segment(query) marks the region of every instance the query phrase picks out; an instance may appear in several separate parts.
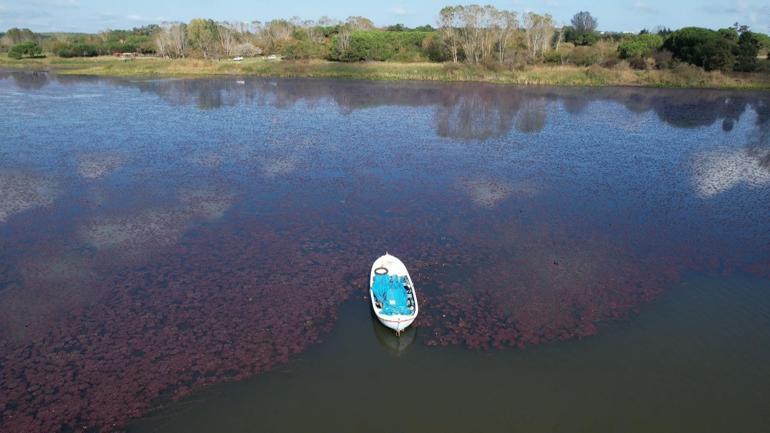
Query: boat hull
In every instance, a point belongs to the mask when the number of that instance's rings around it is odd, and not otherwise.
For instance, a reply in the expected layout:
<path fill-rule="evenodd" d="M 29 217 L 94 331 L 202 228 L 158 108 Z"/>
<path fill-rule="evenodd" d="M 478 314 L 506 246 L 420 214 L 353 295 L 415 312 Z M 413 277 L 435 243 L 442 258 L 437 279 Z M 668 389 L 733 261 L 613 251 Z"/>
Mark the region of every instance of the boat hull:
<path fill-rule="evenodd" d="M 416 315 L 408 316 L 401 316 L 397 319 L 393 319 L 394 316 L 385 316 L 377 315 L 378 320 L 385 326 L 397 332 L 401 332 L 411 325 L 416 318 Z"/>

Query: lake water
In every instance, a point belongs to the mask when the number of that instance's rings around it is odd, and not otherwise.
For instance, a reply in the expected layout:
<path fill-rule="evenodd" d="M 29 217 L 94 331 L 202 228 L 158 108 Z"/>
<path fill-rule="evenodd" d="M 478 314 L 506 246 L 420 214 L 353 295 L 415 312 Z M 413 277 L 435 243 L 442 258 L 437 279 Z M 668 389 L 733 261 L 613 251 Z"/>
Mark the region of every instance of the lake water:
<path fill-rule="evenodd" d="M 337 80 L 280 80 L 241 78 L 170 80 L 103 79 L 0 72 L 0 425 L 0 432 L 113 431 L 127 428 L 130 432 L 261 431 L 463 431 L 765 431 L 770 422 L 770 230 L 770 94 L 700 90 L 523 88 L 478 84 L 381 83 Z M 366 294 L 370 262 L 386 251 L 404 259 L 416 283 L 421 311 L 414 328 L 398 339 L 373 320 Z"/>

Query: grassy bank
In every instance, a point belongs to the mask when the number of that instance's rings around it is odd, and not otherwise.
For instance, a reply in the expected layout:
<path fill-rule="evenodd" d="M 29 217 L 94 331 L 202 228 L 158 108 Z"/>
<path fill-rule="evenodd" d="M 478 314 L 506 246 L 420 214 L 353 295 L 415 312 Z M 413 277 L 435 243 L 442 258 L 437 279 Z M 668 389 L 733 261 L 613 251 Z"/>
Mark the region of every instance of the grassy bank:
<path fill-rule="evenodd" d="M 589 86 L 627 86 L 770 89 L 770 74 L 727 74 L 719 72 L 705 72 L 700 69 L 685 65 L 673 70 L 661 70 L 639 71 L 622 66 L 608 69 L 597 66 L 586 67 L 566 66 L 534 66 L 523 70 L 509 71 L 493 71 L 485 68 L 462 65 L 431 63 L 398 63 L 382 62 L 360 63 L 342 63 L 322 61 L 295 62 L 248 59 L 241 62 L 192 59 L 166 59 L 150 57 L 125 60 L 113 57 L 78 58 L 68 59 L 53 57 L 34 59 L 13 60 L 1 55 L 0 67 L 27 70 L 45 70 L 63 74 L 146 77 L 178 77 L 224 75 L 247 75 L 265 77 L 327 77 L 382 80 L 470 81 L 526 85 Z"/>

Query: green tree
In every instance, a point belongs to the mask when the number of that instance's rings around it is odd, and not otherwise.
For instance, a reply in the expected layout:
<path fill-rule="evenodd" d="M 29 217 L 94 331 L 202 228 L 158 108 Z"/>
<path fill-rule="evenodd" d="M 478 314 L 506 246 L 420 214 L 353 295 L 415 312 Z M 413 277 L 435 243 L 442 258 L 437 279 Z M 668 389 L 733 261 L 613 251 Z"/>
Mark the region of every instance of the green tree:
<path fill-rule="evenodd" d="M 680 60 L 703 68 L 707 70 L 728 70 L 734 65 L 733 45 L 729 38 L 722 33 L 705 28 L 687 27 L 674 32 L 665 41 L 663 47 L 672 52 L 673 56 Z"/>
<path fill-rule="evenodd" d="M 761 46 L 759 40 L 754 33 L 745 30 L 739 37 L 737 46 L 735 52 L 736 56 L 736 60 L 734 69 L 738 71 L 749 72 L 755 71 L 757 69 L 758 63 L 757 57 Z"/>
<path fill-rule="evenodd" d="M 218 34 L 218 26 L 213 20 L 207 19 L 199 19 L 192 19 L 187 28 L 187 38 L 192 49 L 199 51 L 202 56 L 207 59 L 213 57 L 217 57 L 217 47 L 219 39 Z"/>

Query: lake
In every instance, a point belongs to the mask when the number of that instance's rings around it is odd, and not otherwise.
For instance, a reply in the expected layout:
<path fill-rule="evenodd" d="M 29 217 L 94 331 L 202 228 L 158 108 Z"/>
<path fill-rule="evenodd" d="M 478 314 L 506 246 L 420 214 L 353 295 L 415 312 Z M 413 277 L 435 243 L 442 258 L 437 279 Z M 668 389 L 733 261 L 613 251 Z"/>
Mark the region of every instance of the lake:
<path fill-rule="evenodd" d="M 469 83 L 447 84 L 298 79 L 219 78 L 143 80 L 56 76 L 43 73 L 0 72 L 0 432 L 229 432 L 333 430 L 338 431 L 587 431 L 593 432 L 764 431 L 770 422 L 770 223 L 770 93 L 632 88 L 526 88 Z M 420 301 L 420 317 L 400 339 L 383 329 L 370 314 L 367 279 L 372 260 L 387 251 L 401 258 L 410 269 Z"/>

